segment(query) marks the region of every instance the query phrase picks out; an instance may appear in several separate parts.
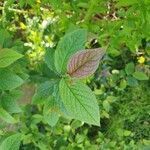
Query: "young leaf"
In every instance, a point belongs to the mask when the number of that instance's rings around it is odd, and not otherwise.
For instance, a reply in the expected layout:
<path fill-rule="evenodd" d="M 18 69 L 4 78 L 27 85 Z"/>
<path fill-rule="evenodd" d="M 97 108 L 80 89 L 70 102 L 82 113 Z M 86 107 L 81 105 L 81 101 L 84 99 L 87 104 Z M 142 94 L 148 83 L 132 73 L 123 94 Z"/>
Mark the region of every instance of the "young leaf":
<path fill-rule="evenodd" d="M 5 69 L 1 69 L 3 70 L 0 70 L 0 89 L 3 90 L 10 90 L 14 89 L 18 87 L 22 84 L 23 84 L 23 80 L 17 75 L 10 71 Z"/>
<path fill-rule="evenodd" d="M 20 145 L 21 141 L 21 134 L 19 133 L 12 135 L 8 137 L 4 140 L 0 146 L 0 150 L 19 150 Z"/>
<path fill-rule="evenodd" d="M 69 81 L 62 79 L 60 82 L 60 87 L 59 85 L 60 93 L 61 97 L 64 103 L 64 105 L 70 116 L 75 119 L 86 122 L 87 123 L 99 126 L 100 122 L 99 108 L 97 103 L 95 95 L 92 92 L 89 87 L 88 87 L 84 84 L 82 82 L 76 81 L 73 83 L 69 83 Z"/>
<path fill-rule="evenodd" d="M 56 69 L 58 72 L 59 73 L 65 73 L 67 70 L 67 65 L 68 59 L 69 59 L 71 55 L 80 50 L 84 49 L 84 45 L 86 41 L 87 34 L 86 30 L 80 29 L 78 29 L 74 31 L 67 34 L 62 38 L 58 44 L 57 48 L 55 52 L 55 65 Z"/>
<path fill-rule="evenodd" d="M 105 50 L 100 48 L 96 48 L 98 49 L 93 49 L 81 51 L 78 52 L 71 57 L 68 64 L 68 74 L 72 77 L 76 77 L 78 78 L 85 77 L 94 73 L 98 67 L 99 63 L 100 59 L 101 60 L 105 53 Z"/>
<path fill-rule="evenodd" d="M 14 62 L 22 57 L 23 57 L 23 55 L 13 50 L 9 49 L 0 49 L 0 68 L 3 68 L 8 66 Z"/>

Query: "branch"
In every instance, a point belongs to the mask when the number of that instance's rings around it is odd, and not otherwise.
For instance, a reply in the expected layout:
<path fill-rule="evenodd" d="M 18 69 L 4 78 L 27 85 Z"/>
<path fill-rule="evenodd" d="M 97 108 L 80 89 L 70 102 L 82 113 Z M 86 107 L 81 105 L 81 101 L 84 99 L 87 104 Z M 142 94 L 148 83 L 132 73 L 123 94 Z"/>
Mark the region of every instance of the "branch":
<path fill-rule="evenodd" d="M 28 14 L 30 12 L 28 11 L 22 10 L 11 8 L 7 8 L 8 10 L 14 12 L 21 14 Z M 1 7 L 0 5 L 0 10 L 4 10 L 7 9 L 5 7 Z"/>

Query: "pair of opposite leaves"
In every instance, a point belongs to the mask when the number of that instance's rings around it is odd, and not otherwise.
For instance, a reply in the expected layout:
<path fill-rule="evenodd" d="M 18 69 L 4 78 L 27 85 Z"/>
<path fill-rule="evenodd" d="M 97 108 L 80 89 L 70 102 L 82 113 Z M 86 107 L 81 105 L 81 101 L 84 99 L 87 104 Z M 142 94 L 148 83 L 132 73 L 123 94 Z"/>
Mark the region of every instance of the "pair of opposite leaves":
<path fill-rule="evenodd" d="M 105 49 L 100 48 L 96 48 L 94 49 L 90 49 L 79 51 L 73 55 L 72 56 L 69 61 L 68 64 L 67 68 L 67 72 L 70 76 L 71 77 L 79 78 L 83 78 L 88 76 L 94 73 L 98 67 L 99 63 L 100 59 L 101 60 L 105 53 Z"/>

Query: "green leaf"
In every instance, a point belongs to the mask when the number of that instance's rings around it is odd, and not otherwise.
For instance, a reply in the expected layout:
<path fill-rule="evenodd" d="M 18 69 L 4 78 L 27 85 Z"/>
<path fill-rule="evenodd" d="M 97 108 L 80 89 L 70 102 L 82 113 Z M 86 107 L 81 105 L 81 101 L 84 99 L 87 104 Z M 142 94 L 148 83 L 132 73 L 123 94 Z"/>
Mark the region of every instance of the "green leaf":
<path fill-rule="evenodd" d="M 125 130 L 123 134 L 125 135 L 123 136 L 127 136 L 126 137 L 131 135 L 132 132 L 128 130 Z"/>
<path fill-rule="evenodd" d="M 139 2 L 136 0 L 131 0 L 133 1 L 127 0 L 118 0 L 117 5 L 118 6 L 124 6 L 125 7 L 126 6 L 133 5 Z"/>
<path fill-rule="evenodd" d="M 11 90 L 16 88 L 23 84 L 23 80 L 17 75 L 10 71 L 5 69 L 1 69 L 3 70 L 0 70 L 0 89 L 3 90 Z"/>
<path fill-rule="evenodd" d="M 103 102 L 103 106 L 106 111 L 109 112 L 110 108 L 110 104 L 109 104 L 108 100 L 104 100 Z"/>
<path fill-rule="evenodd" d="M 133 77 L 137 79 L 138 80 L 148 80 L 149 78 L 146 74 L 142 72 L 137 71 L 133 73 Z"/>
<path fill-rule="evenodd" d="M 120 51 L 114 48 L 110 47 L 108 50 L 108 54 L 112 57 L 116 57 L 120 55 L 122 53 Z"/>
<path fill-rule="evenodd" d="M 46 51 L 45 58 L 45 62 L 49 68 L 50 70 L 55 71 L 56 69 L 55 68 L 55 64 L 53 63 L 55 63 L 54 59 L 55 55 L 54 56 L 55 52 L 53 49 L 47 49 Z"/>
<path fill-rule="evenodd" d="M 20 113 L 22 111 L 18 104 L 17 103 L 15 98 L 10 95 L 2 95 L 0 103 L 3 108 L 10 113 Z"/>
<path fill-rule="evenodd" d="M 16 123 L 16 120 L 5 110 L 1 107 L 0 108 L 0 118 L 4 121 L 8 123 L 11 123 L 12 124 Z"/>
<path fill-rule="evenodd" d="M 45 103 L 43 111 L 44 119 L 50 126 L 54 127 L 58 121 L 59 120 L 58 109 L 57 104 L 54 98 L 55 97 L 50 97 L 46 103 Z"/>
<path fill-rule="evenodd" d="M 124 90 L 127 86 L 127 81 L 123 79 L 120 81 L 120 86 L 118 87 L 122 90 Z"/>
<path fill-rule="evenodd" d="M 52 127 L 54 127 L 57 123 L 59 119 L 58 113 L 56 112 L 52 112 L 54 111 L 50 112 L 48 113 L 50 114 L 44 115 L 44 120 Z"/>
<path fill-rule="evenodd" d="M 23 0 L 20 0 L 19 3 L 19 4 L 21 8 L 27 3 Z"/>
<path fill-rule="evenodd" d="M 54 91 L 53 96 L 55 100 L 57 107 L 58 109 L 59 107 L 59 113 L 63 115 L 64 116 L 68 116 L 69 115 L 62 101 L 59 90 L 59 84 L 56 84 L 54 87 Z"/>
<path fill-rule="evenodd" d="M 135 69 L 135 66 L 133 62 L 131 62 L 127 64 L 125 68 L 126 74 L 129 75 L 133 74 Z"/>
<path fill-rule="evenodd" d="M 35 125 L 41 122 L 43 118 L 43 116 L 39 114 L 34 114 L 33 116 L 32 114 L 31 124 L 33 125 L 34 124 Z"/>
<path fill-rule="evenodd" d="M 35 94 L 32 101 L 34 104 L 44 103 L 47 98 L 52 95 L 54 90 L 54 86 L 56 83 L 56 81 L 52 80 L 51 81 L 47 81 L 43 83 L 38 86 Z"/>
<path fill-rule="evenodd" d="M 148 144 L 149 145 L 144 146 L 146 145 L 142 145 L 141 149 L 144 150 L 149 150 L 150 149 L 150 145 Z"/>
<path fill-rule="evenodd" d="M 64 103 L 64 105 L 70 116 L 75 119 L 86 122 L 87 123 L 99 126 L 100 125 L 100 121 L 99 108 L 96 99 L 95 95 L 92 92 L 89 87 L 88 87 L 84 84 L 78 81 L 72 82 L 74 83 L 70 83 L 70 81 L 63 79 L 60 82 L 60 87 L 59 85 L 60 93 L 61 97 Z"/>
<path fill-rule="evenodd" d="M 2 29 L 0 29 L 0 47 L 6 47 L 7 46 L 8 47 L 12 43 L 12 39 L 11 38 L 12 38 L 8 31 L 2 28 Z M 1 27 L 0 27 L 1 28 Z M 9 43 L 8 43 L 9 42 Z"/>
<path fill-rule="evenodd" d="M 71 55 L 80 50 L 83 50 L 84 49 L 85 41 L 86 43 L 87 34 L 86 30 L 80 29 L 78 29 L 74 31 L 65 35 L 60 41 L 58 44 L 57 48 L 55 52 L 55 64 L 56 70 L 60 73 L 65 73 L 67 69 L 67 63 Z"/>
<path fill-rule="evenodd" d="M 21 134 L 19 133 L 12 135 L 8 137 L 4 140 L 0 146 L 0 150 L 19 150 L 20 145 L 21 141 Z"/>
<path fill-rule="evenodd" d="M 0 49 L 0 68 L 3 68 L 8 66 L 14 62 L 22 57 L 23 57 L 23 55 L 13 50 L 9 49 Z"/>
<path fill-rule="evenodd" d="M 138 86 L 138 81 L 133 77 L 129 77 L 131 76 L 127 77 L 127 84 L 132 87 L 134 87 Z"/>

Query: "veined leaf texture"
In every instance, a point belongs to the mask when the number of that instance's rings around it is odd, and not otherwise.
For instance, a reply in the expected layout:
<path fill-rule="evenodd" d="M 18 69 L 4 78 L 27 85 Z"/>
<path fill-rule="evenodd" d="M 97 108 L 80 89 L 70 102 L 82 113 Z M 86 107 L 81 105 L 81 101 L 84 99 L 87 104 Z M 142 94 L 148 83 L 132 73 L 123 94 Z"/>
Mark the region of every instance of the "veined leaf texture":
<path fill-rule="evenodd" d="M 105 53 L 105 49 L 99 48 L 95 48 L 97 49 L 91 49 L 80 51 L 74 54 L 70 59 L 68 65 L 68 74 L 72 77 L 80 78 L 88 76 L 94 73 L 98 67 L 99 63 L 100 59 L 101 60 Z"/>

